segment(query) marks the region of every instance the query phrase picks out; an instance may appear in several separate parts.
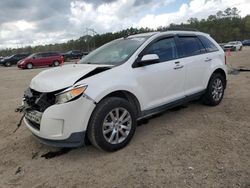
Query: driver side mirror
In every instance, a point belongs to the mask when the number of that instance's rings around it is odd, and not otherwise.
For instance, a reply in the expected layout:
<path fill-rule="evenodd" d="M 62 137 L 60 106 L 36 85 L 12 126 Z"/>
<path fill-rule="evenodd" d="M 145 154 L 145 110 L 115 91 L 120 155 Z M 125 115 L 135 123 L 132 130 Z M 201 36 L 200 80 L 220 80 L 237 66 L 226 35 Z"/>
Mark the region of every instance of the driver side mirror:
<path fill-rule="evenodd" d="M 160 59 L 158 55 L 156 54 L 147 54 L 143 56 L 140 58 L 139 56 L 133 65 L 132 67 L 134 68 L 139 67 L 140 67 L 153 64 L 161 62 L 160 61 Z"/>

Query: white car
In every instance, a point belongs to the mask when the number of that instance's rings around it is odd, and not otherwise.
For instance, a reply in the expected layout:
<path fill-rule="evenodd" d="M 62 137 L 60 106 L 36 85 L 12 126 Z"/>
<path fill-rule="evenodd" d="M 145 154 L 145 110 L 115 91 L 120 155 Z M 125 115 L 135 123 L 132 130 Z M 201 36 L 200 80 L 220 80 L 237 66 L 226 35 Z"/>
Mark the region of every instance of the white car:
<path fill-rule="evenodd" d="M 129 143 L 135 132 L 137 121 L 189 101 L 201 98 L 205 104 L 213 106 L 218 105 L 222 100 L 227 80 L 227 74 L 225 58 L 223 49 L 207 34 L 199 32 L 175 31 L 140 34 L 118 39 L 111 42 L 97 49 L 82 59 L 79 64 L 67 65 L 43 71 L 32 79 L 30 86 L 25 92 L 23 102 L 25 116 L 24 120 L 29 130 L 43 143 L 59 147 L 77 147 L 83 145 L 87 139 L 96 147 L 107 151 L 113 151 L 123 148 Z"/>
<path fill-rule="evenodd" d="M 224 50 L 227 51 L 227 50 L 234 51 L 241 51 L 243 46 L 242 42 L 238 41 L 230 41 L 232 42 L 228 42 L 228 43 L 224 45 Z"/>

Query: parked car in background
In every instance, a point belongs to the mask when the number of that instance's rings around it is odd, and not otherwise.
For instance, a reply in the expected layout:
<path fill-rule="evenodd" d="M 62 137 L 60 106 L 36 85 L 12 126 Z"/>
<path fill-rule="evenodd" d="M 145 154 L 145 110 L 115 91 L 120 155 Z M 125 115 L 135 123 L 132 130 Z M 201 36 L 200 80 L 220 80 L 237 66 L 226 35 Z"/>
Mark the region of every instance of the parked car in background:
<path fill-rule="evenodd" d="M 29 88 L 25 91 L 22 108 L 25 116 L 24 120 L 29 130 L 44 143 L 59 147 L 77 147 L 83 145 L 88 138 L 92 144 L 98 148 L 108 151 L 114 151 L 125 147 L 131 140 L 136 130 L 137 120 L 149 117 L 170 108 L 201 98 L 205 105 L 216 106 L 222 101 L 227 81 L 227 74 L 225 54 L 222 48 L 207 34 L 199 32 L 167 31 L 141 34 L 115 40 L 97 49 L 85 57 L 76 65 L 66 65 L 61 68 L 50 69 L 42 72 L 32 79 Z"/>
<path fill-rule="evenodd" d="M 31 69 L 34 67 L 51 66 L 58 66 L 64 62 L 64 58 L 63 57 L 60 53 L 56 52 L 44 52 L 42 53 L 37 53 L 33 54 L 22 60 L 18 62 L 18 67 L 21 68 L 26 69 L 24 68 Z"/>
<path fill-rule="evenodd" d="M 241 51 L 243 46 L 241 42 L 239 41 L 230 41 L 232 42 L 228 42 L 228 43 L 224 45 L 224 50 L 227 51 L 227 50 L 234 51 Z"/>
<path fill-rule="evenodd" d="M 217 43 L 222 47 L 220 48 L 224 49 L 224 46 L 228 43 Z"/>
<path fill-rule="evenodd" d="M 80 59 L 84 56 L 88 54 L 88 52 L 82 52 L 78 50 L 72 50 L 67 52 L 61 55 L 65 56 L 64 57 L 65 62 L 66 60 L 79 59 Z"/>
<path fill-rule="evenodd" d="M 243 46 L 250 46 L 250 39 L 246 39 L 248 40 L 245 40 L 242 42 Z"/>
<path fill-rule="evenodd" d="M 4 58 L 0 60 L 0 64 L 4 66 L 8 67 L 12 65 L 17 64 L 17 62 L 25 58 L 31 54 L 25 53 L 21 53 L 23 54 L 17 54 L 7 57 Z"/>

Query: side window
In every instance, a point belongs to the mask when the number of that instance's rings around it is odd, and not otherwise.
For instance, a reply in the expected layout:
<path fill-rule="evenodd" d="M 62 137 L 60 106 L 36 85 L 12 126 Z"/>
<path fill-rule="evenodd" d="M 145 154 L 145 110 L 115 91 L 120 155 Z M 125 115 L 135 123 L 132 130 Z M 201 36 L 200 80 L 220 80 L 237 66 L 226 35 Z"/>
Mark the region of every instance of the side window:
<path fill-rule="evenodd" d="M 218 51 L 218 48 L 206 37 L 201 35 L 199 36 L 198 36 L 201 41 L 203 45 L 206 49 L 207 52 L 211 52 Z"/>
<path fill-rule="evenodd" d="M 50 57 L 54 55 L 52 52 L 48 52 L 50 53 L 46 53 L 46 57 Z"/>
<path fill-rule="evenodd" d="M 178 57 L 177 52 L 175 41 L 173 37 L 169 38 L 166 38 L 158 41 L 152 44 L 147 50 L 145 54 L 157 54 L 159 56 L 160 60 L 160 62 L 168 61 L 169 60 L 176 59 Z"/>
<path fill-rule="evenodd" d="M 15 59 L 19 59 L 20 58 L 19 55 L 16 55 L 12 57 Z"/>
<path fill-rule="evenodd" d="M 36 53 L 35 58 L 42 58 L 43 56 L 43 54 L 37 54 Z"/>
<path fill-rule="evenodd" d="M 23 55 L 22 54 L 20 58 L 25 58 L 29 55 L 24 54 Z"/>
<path fill-rule="evenodd" d="M 41 58 L 47 58 L 49 55 L 49 53 L 43 53 L 42 55 L 41 53 Z"/>
<path fill-rule="evenodd" d="M 52 56 L 59 56 L 59 53 L 54 52 L 53 54 L 53 52 L 49 55 Z"/>
<path fill-rule="evenodd" d="M 180 36 L 179 38 L 180 44 L 182 48 L 183 53 L 182 56 L 183 57 L 197 55 L 204 53 L 204 52 L 201 48 L 201 46 L 198 41 L 196 36 Z"/>

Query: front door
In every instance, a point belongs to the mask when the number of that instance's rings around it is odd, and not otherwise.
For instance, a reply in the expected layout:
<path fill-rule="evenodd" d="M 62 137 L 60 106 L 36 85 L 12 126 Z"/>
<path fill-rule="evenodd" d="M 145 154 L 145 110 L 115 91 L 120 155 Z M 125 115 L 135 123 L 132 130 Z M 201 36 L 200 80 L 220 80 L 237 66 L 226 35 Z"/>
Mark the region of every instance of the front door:
<path fill-rule="evenodd" d="M 138 88 L 144 95 L 142 110 L 149 110 L 154 108 L 184 97 L 185 96 L 184 91 L 185 72 L 185 68 L 182 63 L 182 62 L 178 60 L 178 54 L 174 37 L 167 37 L 159 40 L 150 45 L 148 49 L 142 55 L 151 54 L 157 54 L 161 62 L 145 66 L 134 68 L 137 84 L 140 87 Z"/>

